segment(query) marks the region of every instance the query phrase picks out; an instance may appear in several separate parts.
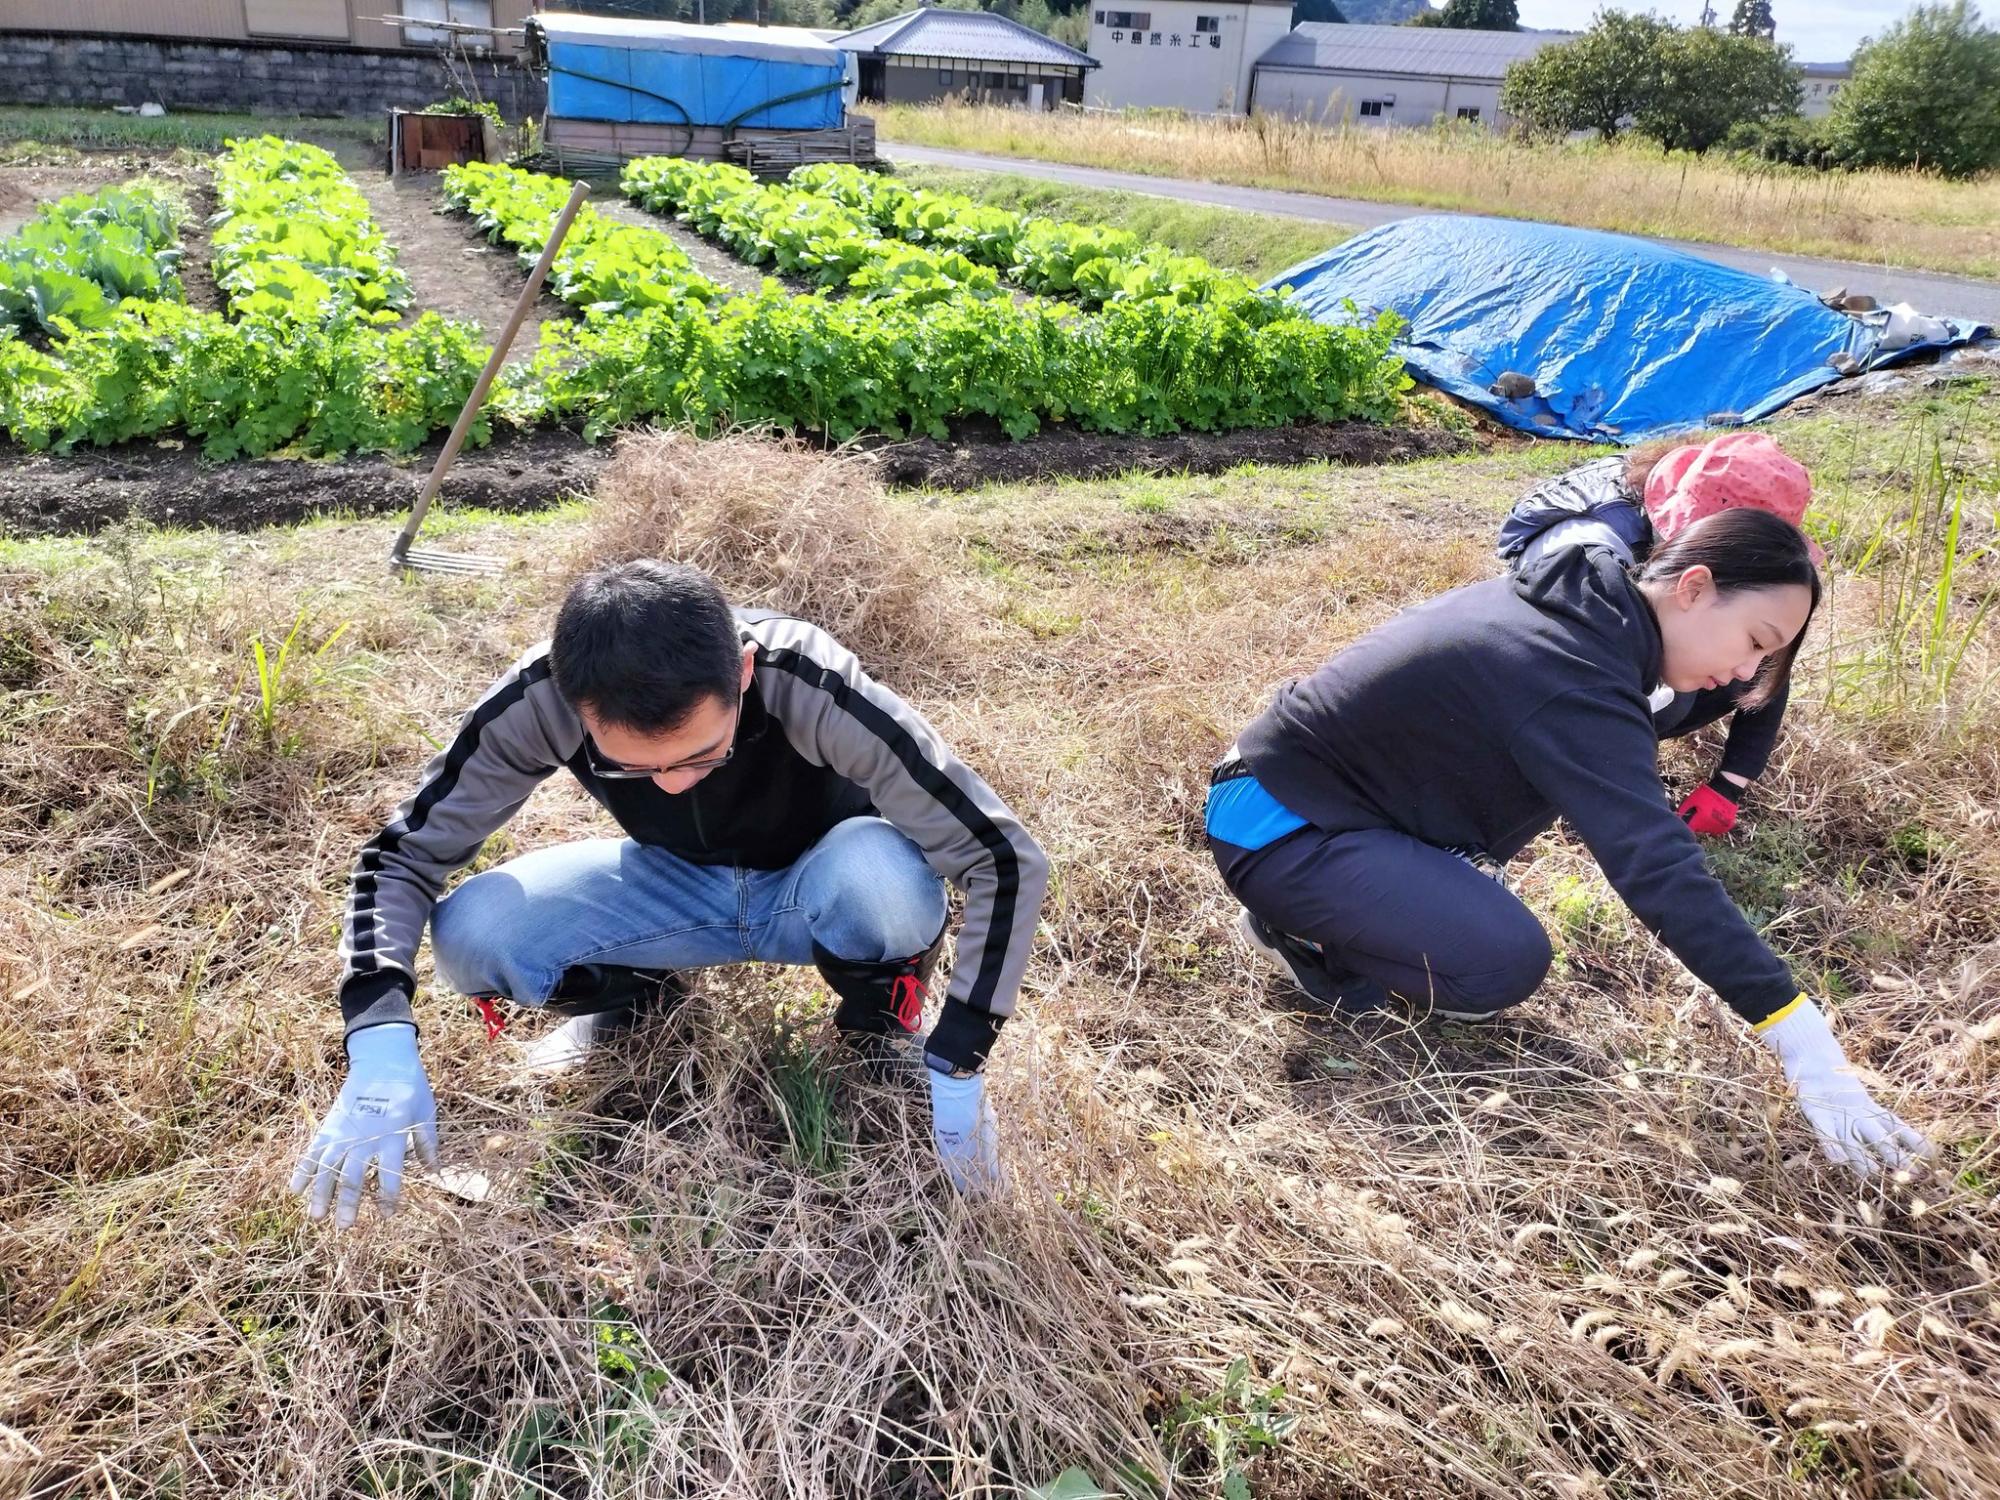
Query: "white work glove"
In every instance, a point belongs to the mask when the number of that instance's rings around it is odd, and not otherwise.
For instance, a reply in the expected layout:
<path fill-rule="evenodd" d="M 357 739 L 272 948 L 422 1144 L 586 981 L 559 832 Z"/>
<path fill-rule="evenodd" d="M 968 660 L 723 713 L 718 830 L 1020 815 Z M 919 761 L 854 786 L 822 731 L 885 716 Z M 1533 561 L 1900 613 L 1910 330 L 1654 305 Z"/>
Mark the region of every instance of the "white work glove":
<path fill-rule="evenodd" d="M 399 1204 L 408 1139 L 413 1136 L 422 1159 L 435 1169 L 438 1159 L 435 1100 L 417 1051 L 417 1030 L 411 1023 L 376 1024 L 354 1032 L 347 1040 L 349 1075 L 319 1130 L 301 1158 L 288 1186 L 291 1193 L 311 1189 L 309 1212 L 312 1219 L 323 1219 L 338 1187 L 336 1225 L 347 1228 L 355 1220 L 369 1166 L 376 1168 L 379 1208 L 384 1217 L 394 1213 Z"/>
<path fill-rule="evenodd" d="M 1894 1171 L 1934 1152 L 1926 1137 L 1876 1102 L 1857 1076 L 1817 1005 L 1802 996 L 1795 1010 L 1757 1035 L 1775 1054 L 1829 1161 L 1847 1166 L 1865 1179 L 1880 1170 Z"/>
<path fill-rule="evenodd" d="M 954 1186 L 963 1194 L 997 1187 L 999 1180 L 996 1121 L 985 1095 L 983 1075 L 960 1078 L 932 1069 L 929 1073 L 934 1135 L 939 1156 Z"/>

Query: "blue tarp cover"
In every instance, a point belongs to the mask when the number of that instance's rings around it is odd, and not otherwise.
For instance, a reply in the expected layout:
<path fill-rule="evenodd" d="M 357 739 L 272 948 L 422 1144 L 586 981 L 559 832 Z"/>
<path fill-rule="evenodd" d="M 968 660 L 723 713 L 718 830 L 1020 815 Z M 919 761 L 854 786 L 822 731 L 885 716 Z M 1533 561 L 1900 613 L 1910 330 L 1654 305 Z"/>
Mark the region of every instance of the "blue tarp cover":
<path fill-rule="evenodd" d="M 534 18 L 544 35 L 549 66 L 548 112 L 551 117 L 584 120 L 823 130 L 841 125 L 844 114 L 841 87 L 847 65 L 846 54 L 792 28 L 772 28 L 783 36 L 759 36 L 757 28 L 707 27 L 552 13 Z M 825 93 L 745 114 L 764 101 L 829 84 Z"/>
<path fill-rule="evenodd" d="M 1906 357 L 1916 348 L 1965 342 L 1984 331 L 1974 323 L 1945 319 L 1943 335 L 1891 353 L 1880 349 L 1882 316 L 1871 323 L 1826 307 L 1813 293 L 1780 278 L 1757 276 L 1636 238 L 1582 229 L 1455 215 L 1405 219 L 1369 231 L 1291 269 L 1267 284 L 1290 289 L 1303 308 L 1324 322 L 1350 321 L 1349 299 L 1364 319 L 1391 308 L 1409 324 L 1397 348 L 1413 372 L 1431 384 L 1490 410 L 1510 425 L 1547 435 L 1629 443 L 1687 428 L 1751 422 L 1839 376 L 1827 359 L 1844 351 L 1867 367 Z M 1509 401 L 1489 392 L 1498 376 L 1511 370 L 1535 379 L 1536 395 Z"/>

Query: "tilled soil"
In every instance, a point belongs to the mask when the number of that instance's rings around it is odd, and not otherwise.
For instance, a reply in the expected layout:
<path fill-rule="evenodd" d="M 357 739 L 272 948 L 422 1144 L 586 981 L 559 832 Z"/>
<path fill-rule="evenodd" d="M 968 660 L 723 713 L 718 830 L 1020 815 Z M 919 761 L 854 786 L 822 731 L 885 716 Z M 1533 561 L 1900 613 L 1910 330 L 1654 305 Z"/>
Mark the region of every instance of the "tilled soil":
<path fill-rule="evenodd" d="M 441 437 L 401 460 L 375 456 L 336 461 L 272 458 L 208 464 L 193 444 L 148 441 L 64 455 L 12 453 L 0 466 L 0 534 L 22 536 L 91 533 L 132 516 L 165 525 L 244 530 L 339 513 L 370 515 L 407 510 L 442 444 Z M 1217 473 L 1247 462 L 1379 464 L 1470 450 L 1475 440 L 1440 431 L 1387 428 L 1356 422 L 1153 438 L 1123 437 L 1056 428 L 1017 443 L 995 429 L 968 424 L 948 441 L 863 444 L 891 487 L 961 490 L 999 482 L 1108 477 L 1122 473 Z M 462 453 L 446 480 L 439 504 L 526 512 L 590 491 L 613 446 L 608 442 L 590 445 L 568 429 L 540 429 L 526 433 L 503 431 L 488 448 Z"/>
<path fill-rule="evenodd" d="M 1095 479 L 1121 474 L 1219 473 L 1246 463 L 1290 465 L 1320 461 L 1357 465 L 1383 464 L 1469 451 L 1479 445 L 1475 439 L 1440 429 L 1397 428 L 1352 421 L 1211 433 L 1189 433 L 1152 437 L 1092 433 L 1068 427 L 1050 427 L 1027 441 L 1015 442 L 990 424 L 969 424 L 944 443 L 927 438 L 876 448 L 884 481 L 896 487 L 965 490 L 992 483 L 1072 478 Z"/>
<path fill-rule="evenodd" d="M 412 505 L 443 440 L 442 436 L 401 461 L 378 456 L 336 462 L 277 458 L 210 464 L 194 445 L 138 443 L 62 456 L 8 452 L 0 463 L 0 534 L 30 536 L 94 532 L 132 516 L 162 525 L 248 530 L 337 513 L 372 515 L 405 511 Z M 440 507 L 477 506 L 512 512 L 534 510 L 589 491 L 610 452 L 610 444 L 586 445 L 572 432 L 548 428 L 524 434 L 502 433 L 489 447 L 462 453 L 445 481 Z"/>
<path fill-rule="evenodd" d="M 478 324 L 488 338 L 498 337 L 526 281 L 526 271 L 510 248 L 490 244 L 467 217 L 444 211 L 441 178 L 435 174 L 405 174 L 393 179 L 381 170 L 350 170 L 351 177 L 368 201 L 375 221 L 397 253 L 397 262 L 411 282 L 412 302 L 405 318 L 413 319 L 425 311 Z M 520 358 L 534 350 L 544 320 L 569 316 L 566 308 L 545 294 L 531 307 L 515 339 L 511 357 Z"/>

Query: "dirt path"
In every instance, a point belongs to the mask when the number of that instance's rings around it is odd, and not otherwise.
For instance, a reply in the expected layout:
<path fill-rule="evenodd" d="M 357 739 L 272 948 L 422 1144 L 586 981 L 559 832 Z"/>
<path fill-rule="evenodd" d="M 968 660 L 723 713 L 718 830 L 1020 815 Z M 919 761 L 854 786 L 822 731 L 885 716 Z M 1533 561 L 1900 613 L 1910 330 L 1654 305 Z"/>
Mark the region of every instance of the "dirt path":
<path fill-rule="evenodd" d="M 124 164 L 79 163 L 53 166 L 0 167 L 0 239 L 18 233 L 42 203 L 51 202 L 68 194 L 97 189 L 110 183 L 126 181 L 140 173 Z"/>
<path fill-rule="evenodd" d="M 609 218 L 664 234 L 687 253 L 698 271 L 734 293 L 754 296 L 767 276 L 796 294 L 812 291 L 810 284 L 799 278 L 782 275 L 775 268 L 750 266 L 727 250 L 707 240 L 673 218 L 646 210 L 615 194 L 593 198 L 592 206 Z"/>
<path fill-rule="evenodd" d="M 527 276 L 511 251 L 489 244 L 466 217 L 442 212 L 441 178 L 434 174 L 408 174 L 393 180 L 383 171 L 350 170 L 350 175 L 369 202 L 376 223 L 398 252 L 398 263 L 411 281 L 413 296 L 409 319 L 427 311 L 477 323 L 490 339 L 505 325 Z M 531 309 L 514 342 L 515 357 L 535 349 L 543 320 L 567 316 L 561 305 L 544 295 Z"/>
<path fill-rule="evenodd" d="M 223 311 L 224 302 L 210 266 L 211 239 L 207 221 L 218 206 L 211 175 L 205 171 L 182 184 L 191 209 L 179 238 L 183 256 L 176 270 L 190 306 L 203 311 Z"/>

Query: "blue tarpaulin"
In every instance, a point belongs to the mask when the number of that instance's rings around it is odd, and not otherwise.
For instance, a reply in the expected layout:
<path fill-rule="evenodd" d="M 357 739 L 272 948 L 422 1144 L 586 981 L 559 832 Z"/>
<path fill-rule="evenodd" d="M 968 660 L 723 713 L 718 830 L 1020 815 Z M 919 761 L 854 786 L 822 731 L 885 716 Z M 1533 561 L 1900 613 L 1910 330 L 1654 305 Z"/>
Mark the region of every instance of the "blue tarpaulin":
<path fill-rule="evenodd" d="M 1414 373 L 1431 384 L 1490 410 L 1508 424 L 1546 435 L 1628 443 L 1693 427 L 1734 425 L 1755 420 L 1841 375 L 1828 360 L 1844 353 L 1866 368 L 1906 357 L 1917 349 L 1967 342 L 1986 330 L 1963 320 L 1926 318 L 1890 330 L 1886 312 L 1863 318 L 1837 311 L 1784 278 L 1757 276 L 1636 238 L 1583 229 L 1454 215 L 1407 218 L 1369 231 L 1272 279 L 1269 288 L 1290 288 L 1301 307 L 1324 322 L 1368 318 L 1392 309 L 1409 324 L 1396 348 Z M 1509 399 L 1488 389 L 1507 371 L 1532 378 L 1535 393 Z"/>
<path fill-rule="evenodd" d="M 566 119 L 810 130 L 839 126 L 845 116 L 841 90 L 847 66 L 847 55 L 799 29 L 696 25 L 545 11 L 531 18 L 547 55 L 549 116 Z"/>

